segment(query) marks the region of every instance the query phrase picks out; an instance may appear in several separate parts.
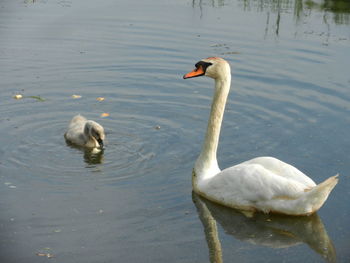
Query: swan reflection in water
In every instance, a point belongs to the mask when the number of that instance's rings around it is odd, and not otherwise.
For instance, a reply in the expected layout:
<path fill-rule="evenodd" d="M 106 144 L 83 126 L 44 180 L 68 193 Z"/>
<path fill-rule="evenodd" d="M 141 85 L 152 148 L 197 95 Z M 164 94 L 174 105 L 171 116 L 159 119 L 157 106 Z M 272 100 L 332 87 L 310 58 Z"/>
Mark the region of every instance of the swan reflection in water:
<path fill-rule="evenodd" d="M 103 152 L 104 154 L 104 150 L 102 150 L 95 152 L 92 150 L 84 149 L 84 159 L 85 163 L 89 164 L 90 165 L 94 165 L 103 163 L 104 157 Z"/>
<path fill-rule="evenodd" d="M 86 164 L 90 165 L 94 165 L 103 163 L 104 159 L 104 149 L 100 149 L 92 148 L 94 149 L 87 148 L 80 146 L 78 146 L 67 141 L 66 142 L 67 146 L 78 150 L 84 153 L 84 160 Z"/>
<path fill-rule="evenodd" d="M 236 239 L 253 244 L 274 248 L 285 248 L 305 243 L 312 249 L 323 257 L 328 262 L 336 262 L 336 252 L 331 240 L 328 236 L 325 228 L 320 218 L 316 213 L 310 216 L 297 217 L 272 214 L 255 213 L 250 215 L 241 211 L 221 206 L 203 198 L 193 192 L 192 198 L 204 228 L 206 239 L 208 243 L 210 262 L 223 263 L 221 245 L 216 224 L 219 223 L 226 233 L 235 237 Z"/>

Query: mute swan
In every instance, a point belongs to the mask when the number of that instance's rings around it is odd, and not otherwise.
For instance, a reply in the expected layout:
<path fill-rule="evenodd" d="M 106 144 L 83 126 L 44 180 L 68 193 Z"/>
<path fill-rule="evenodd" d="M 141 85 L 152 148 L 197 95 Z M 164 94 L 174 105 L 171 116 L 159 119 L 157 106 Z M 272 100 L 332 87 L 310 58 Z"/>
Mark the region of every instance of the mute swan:
<path fill-rule="evenodd" d="M 338 181 L 337 175 L 329 178 L 318 185 L 310 178 L 294 167 L 273 157 L 258 157 L 225 169 L 221 171 L 218 165 L 216 156 L 222 120 L 225 106 L 231 83 L 230 67 L 227 61 L 218 57 L 211 57 L 197 62 L 194 70 L 184 75 L 184 79 L 207 75 L 215 80 L 215 88 L 207 130 L 201 153 L 195 163 L 192 178 L 193 189 L 198 194 L 210 200 L 229 207 L 252 211 L 258 210 L 267 213 L 272 212 L 293 215 L 309 215 L 317 211 L 323 204 Z"/>
<path fill-rule="evenodd" d="M 89 148 L 103 148 L 103 144 L 105 137 L 104 129 L 101 125 L 94 121 L 88 120 L 84 117 L 80 115 L 75 115 L 70 122 L 67 132 L 64 135 L 65 139 L 71 143 L 79 146 L 83 146 Z"/>

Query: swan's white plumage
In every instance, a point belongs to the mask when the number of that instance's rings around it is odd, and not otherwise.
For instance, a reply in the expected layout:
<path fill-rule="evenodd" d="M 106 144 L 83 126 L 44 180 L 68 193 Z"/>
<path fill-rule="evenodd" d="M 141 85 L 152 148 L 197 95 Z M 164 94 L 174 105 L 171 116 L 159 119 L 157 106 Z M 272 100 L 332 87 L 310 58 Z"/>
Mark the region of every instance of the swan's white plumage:
<path fill-rule="evenodd" d="M 216 155 L 222 119 L 231 81 L 230 65 L 223 59 L 215 57 L 204 59 L 196 64 L 196 69 L 184 76 L 184 78 L 188 78 L 205 75 L 215 79 L 215 90 L 205 139 L 202 150 L 195 164 L 193 176 L 192 180 L 194 191 L 203 196 L 213 201 L 230 207 L 248 210 L 259 210 L 265 212 L 275 212 L 292 215 L 308 215 L 318 210 L 326 200 L 331 191 L 337 183 L 337 176 L 330 177 L 321 184 L 316 185 L 314 181 L 299 170 L 291 165 L 272 157 L 259 157 L 225 169 L 221 171 L 217 163 Z"/>
<path fill-rule="evenodd" d="M 206 180 L 201 181 L 198 185 L 198 190 L 209 196 L 214 196 L 223 203 L 236 203 L 248 208 L 254 208 L 257 204 L 261 204 L 260 210 L 269 211 L 268 207 L 261 206 L 267 201 L 277 199 L 283 200 L 287 199 L 291 200 L 296 199 L 305 192 L 316 185 L 312 180 L 295 168 L 277 159 L 270 157 L 260 157 L 255 159 L 239 164 L 229 168 L 225 169 L 211 178 Z"/>

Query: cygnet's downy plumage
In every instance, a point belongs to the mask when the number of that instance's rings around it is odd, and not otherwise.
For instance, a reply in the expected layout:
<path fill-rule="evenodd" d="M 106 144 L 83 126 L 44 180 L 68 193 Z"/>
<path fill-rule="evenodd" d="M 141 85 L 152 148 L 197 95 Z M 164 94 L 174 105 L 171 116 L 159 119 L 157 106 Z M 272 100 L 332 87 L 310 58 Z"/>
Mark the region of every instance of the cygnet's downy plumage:
<path fill-rule="evenodd" d="M 67 131 L 64 135 L 65 139 L 69 142 L 76 145 L 85 147 L 90 148 L 103 148 L 105 136 L 104 129 L 101 125 L 94 121 L 88 120 L 84 117 L 80 115 L 77 115 L 71 120 Z"/>

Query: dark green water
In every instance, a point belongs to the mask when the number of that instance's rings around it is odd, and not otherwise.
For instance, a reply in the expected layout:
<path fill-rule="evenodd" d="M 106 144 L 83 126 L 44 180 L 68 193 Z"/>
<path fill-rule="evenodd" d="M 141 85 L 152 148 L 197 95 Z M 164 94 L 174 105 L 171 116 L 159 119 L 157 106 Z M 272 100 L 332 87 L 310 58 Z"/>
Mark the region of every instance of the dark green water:
<path fill-rule="evenodd" d="M 0 262 L 209 262 L 215 258 L 224 262 L 321 262 L 325 261 L 350 262 L 349 200 L 350 196 L 350 90 L 350 1 L 250 0 L 214 1 L 133 1 L 49 0 L 41 1 L 5 0 L 0 3 L 0 142 Z M 260 215 L 252 219 L 246 218 L 241 214 L 192 197 L 191 170 L 201 147 L 210 107 L 213 82 L 205 78 L 184 82 L 182 75 L 192 69 L 196 61 L 209 56 L 222 56 L 231 63 L 233 81 L 224 119 L 218 155 L 219 165 L 224 168 L 257 156 L 271 155 L 294 165 L 318 182 L 339 173 L 340 181 L 321 210 L 314 217 L 298 219 Z M 70 119 L 78 112 L 97 121 L 105 127 L 107 134 L 106 149 L 102 155 L 94 155 L 66 145 L 63 135 Z M 17 101 L 11 97 L 20 93 L 25 97 Z M 73 99 L 71 95 L 80 95 L 81 99 Z M 97 97 L 104 97 L 105 101 L 96 101 Z M 99 117 L 103 113 L 109 113 L 109 117 Z"/>

